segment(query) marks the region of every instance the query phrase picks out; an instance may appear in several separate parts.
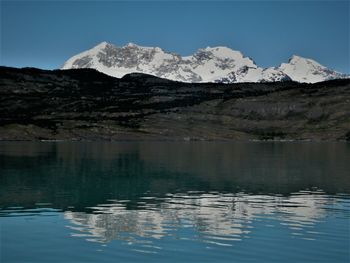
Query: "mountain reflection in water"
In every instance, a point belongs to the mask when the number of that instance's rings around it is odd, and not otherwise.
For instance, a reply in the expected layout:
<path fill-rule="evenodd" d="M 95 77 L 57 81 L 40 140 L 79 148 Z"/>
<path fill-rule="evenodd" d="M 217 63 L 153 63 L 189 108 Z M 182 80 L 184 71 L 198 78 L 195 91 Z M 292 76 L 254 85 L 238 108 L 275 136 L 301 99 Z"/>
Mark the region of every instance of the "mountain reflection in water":
<path fill-rule="evenodd" d="M 168 235 L 176 235 L 170 230 L 183 227 L 194 227 L 201 236 L 196 238 L 220 245 L 231 245 L 224 242 L 234 240 L 239 241 L 252 231 L 251 221 L 262 217 L 272 217 L 278 220 L 290 230 L 290 234 L 299 235 L 303 238 L 313 238 L 317 233 L 312 231 L 314 224 L 323 220 L 327 213 L 326 209 L 335 211 L 339 201 L 335 199 L 330 199 L 321 191 L 311 192 L 306 191 L 293 194 L 289 197 L 262 195 L 249 195 L 241 193 L 235 195 L 215 193 L 203 194 L 169 194 L 162 198 L 145 197 L 142 201 L 138 202 L 138 210 L 128 210 L 126 206 L 127 200 L 112 200 L 108 203 L 99 205 L 91 208 L 91 213 L 66 211 L 63 216 L 72 223 L 69 227 L 73 230 L 72 236 L 85 237 L 87 241 L 108 242 L 114 239 L 121 239 L 138 243 L 137 237 L 149 237 L 158 239 Z M 181 239 L 180 235 L 175 237 Z"/>
<path fill-rule="evenodd" d="M 243 242 L 253 242 L 254 250 L 269 245 L 277 247 L 288 241 L 302 252 L 289 255 L 291 259 L 304 260 L 303 255 L 312 253 L 312 260 L 317 259 L 317 252 L 303 243 L 292 243 L 297 240 L 323 248 L 320 258 L 347 260 L 350 254 L 338 247 L 347 247 L 349 233 L 350 183 L 349 168 L 350 145 L 345 143 L 249 143 L 207 142 L 130 142 L 100 143 L 88 142 L 33 143 L 19 142 L 9 143 L 1 142 L 0 147 L 0 215 L 5 228 L 10 230 L 14 221 L 23 218 L 40 218 L 44 220 L 47 215 L 62 218 L 62 232 L 66 231 L 69 238 L 82 242 L 100 244 L 104 247 L 118 241 L 126 258 L 130 256 L 125 248 L 142 253 L 172 253 L 179 250 L 197 254 L 197 244 L 202 244 L 204 249 L 231 248 Z M 245 246 L 241 252 L 230 250 L 220 251 L 220 255 L 227 258 L 251 251 Z M 4 242 L 4 251 L 22 251 L 13 242 Z M 59 239 L 63 247 L 68 239 Z M 40 242 L 34 235 L 30 240 Z M 10 235 L 20 234 L 13 229 Z M 4 240 L 10 237 L 3 233 Z"/>

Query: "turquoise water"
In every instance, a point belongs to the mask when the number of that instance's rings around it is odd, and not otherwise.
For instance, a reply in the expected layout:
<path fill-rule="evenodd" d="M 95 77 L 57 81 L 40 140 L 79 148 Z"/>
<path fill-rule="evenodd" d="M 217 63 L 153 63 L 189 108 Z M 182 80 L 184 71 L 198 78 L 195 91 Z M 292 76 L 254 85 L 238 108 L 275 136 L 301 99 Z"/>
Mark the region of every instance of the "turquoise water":
<path fill-rule="evenodd" d="M 0 262 L 349 262 L 350 178 L 350 143 L 239 143 L 217 142 L 95 142 L 42 142 L 38 143 L 12 142 L 1 142 L 0 150 Z"/>

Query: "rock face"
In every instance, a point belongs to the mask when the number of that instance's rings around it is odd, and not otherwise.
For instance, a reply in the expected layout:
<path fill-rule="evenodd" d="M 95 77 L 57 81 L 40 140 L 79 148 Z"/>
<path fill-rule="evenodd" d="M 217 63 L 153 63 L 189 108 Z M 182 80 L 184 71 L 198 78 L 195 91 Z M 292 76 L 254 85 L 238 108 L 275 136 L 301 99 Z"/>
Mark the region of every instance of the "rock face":
<path fill-rule="evenodd" d="M 279 140 L 283 139 L 312 140 L 345 140 L 350 138 L 350 79 L 335 80 L 313 84 L 304 84 L 293 82 L 227 84 L 213 83 L 196 84 L 175 82 L 143 74 L 129 74 L 120 79 L 114 78 L 90 69 L 63 70 L 47 71 L 29 68 L 20 69 L 0 67 L 0 140 L 61 140 L 83 139 L 94 140 L 104 139 L 109 140 L 148 139 L 203 140 L 225 139 L 234 140 Z"/>
<path fill-rule="evenodd" d="M 315 61 L 297 56 L 293 56 L 288 63 L 284 63 L 279 67 L 272 67 L 264 69 L 256 65 L 253 60 L 239 52 L 226 47 L 209 47 L 199 50 L 191 56 L 183 57 L 177 54 L 166 52 L 158 47 L 144 47 L 131 43 L 122 47 L 118 47 L 112 44 L 103 42 L 91 49 L 74 56 L 65 62 L 62 69 L 92 68 L 109 75 L 120 78 L 129 73 L 144 73 L 171 80 L 194 83 L 209 82 L 230 83 L 253 82 L 271 82 L 292 80 L 298 82 L 313 83 L 333 79 L 346 78 L 348 76 L 326 68 Z"/>

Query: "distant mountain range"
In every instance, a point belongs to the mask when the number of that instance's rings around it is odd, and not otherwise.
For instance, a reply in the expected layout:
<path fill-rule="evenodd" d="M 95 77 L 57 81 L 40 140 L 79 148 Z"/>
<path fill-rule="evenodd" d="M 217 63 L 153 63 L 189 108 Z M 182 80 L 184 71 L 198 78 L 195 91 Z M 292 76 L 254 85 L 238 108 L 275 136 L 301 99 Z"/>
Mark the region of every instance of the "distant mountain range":
<path fill-rule="evenodd" d="M 129 73 L 144 73 L 171 80 L 194 83 L 206 82 L 229 83 L 254 82 L 271 82 L 292 80 L 297 82 L 308 83 L 314 83 L 334 79 L 348 78 L 348 75 L 337 72 L 326 67 L 313 60 L 294 55 L 287 63 L 283 63 L 277 67 L 264 68 L 258 67 L 252 59 L 244 56 L 241 52 L 225 47 L 209 47 L 199 50 L 190 56 L 183 57 L 177 54 L 167 52 L 158 47 L 145 47 L 130 43 L 123 47 L 119 47 L 106 42 L 102 42 L 91 49 L 83 52 L 72 57 L 65 62 L 61 69 L 92 68 L 111 76 L 120 78 Z"/>

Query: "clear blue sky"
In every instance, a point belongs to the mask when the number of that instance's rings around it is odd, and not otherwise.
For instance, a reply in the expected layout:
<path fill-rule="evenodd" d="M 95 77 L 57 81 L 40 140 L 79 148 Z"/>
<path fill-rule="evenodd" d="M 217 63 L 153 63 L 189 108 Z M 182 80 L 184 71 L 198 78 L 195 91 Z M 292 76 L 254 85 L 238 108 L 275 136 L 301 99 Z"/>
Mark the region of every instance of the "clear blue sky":
<path fill-rule="evenodd" d="M 19 1 L 1 0 L 1 65 L 20 67 L 29 66 L 51 69 L 60 67 L 66 59 L 103 41 L 121 45 L 131 42 L 148 46 L 159 46 L 166 50 L 185 55 L 189 55 L 201 47 L 223 45 L 241 51 L 247 56 L 251 56 L 260 67 L 275 66 L 287 61 L 293 54 L 314 58 L 323 65 L 349 74 L 349 1 L 241 1 L 117 1 Z"/>

